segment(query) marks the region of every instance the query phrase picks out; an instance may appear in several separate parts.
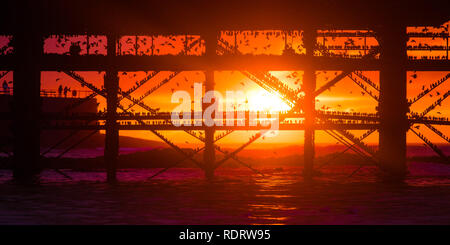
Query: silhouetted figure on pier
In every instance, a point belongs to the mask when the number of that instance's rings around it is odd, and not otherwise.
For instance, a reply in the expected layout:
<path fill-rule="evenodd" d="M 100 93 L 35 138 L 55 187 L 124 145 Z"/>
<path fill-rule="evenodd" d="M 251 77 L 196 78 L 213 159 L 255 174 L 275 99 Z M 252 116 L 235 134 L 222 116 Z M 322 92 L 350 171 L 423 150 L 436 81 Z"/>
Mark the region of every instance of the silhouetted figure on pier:
<path fill-rule="evenodd" d="M 67 97 L 67 93 L 71 90 L 66 86 L 64 88 L 64 97 Z"/>
<path fill-rule="evenodd" d="M 62 96 L 63 88 L 61 84 L 58 88 L 58 96 L 61 97 Z"/>
<path fill-rule="evenodd" d="M 7 82 L 5 80 L 2 85 L 4 93 L 9 93 L 9 86 Z"/>

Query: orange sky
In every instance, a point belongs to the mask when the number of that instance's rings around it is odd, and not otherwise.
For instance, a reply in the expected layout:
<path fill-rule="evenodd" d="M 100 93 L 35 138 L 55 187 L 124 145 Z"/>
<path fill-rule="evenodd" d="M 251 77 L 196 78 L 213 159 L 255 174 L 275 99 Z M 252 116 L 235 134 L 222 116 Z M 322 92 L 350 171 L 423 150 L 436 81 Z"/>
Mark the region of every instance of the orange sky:
<path fill-rule="evenodd" d="M 361 94 L 362 90 L 350 78 L 345 78 L 335 86 L 317 97 L 316 108 L 352 112 L 374 112 L 377 102 L 366 94 Z M 177 105 L 170 103 L 172 90 L 185 90 L 193 93 L 192 86 L 194 82 L 200 82 L 204 80 L 203 72 L 188 71 L 182 73 L 144 100 L 144 103 L 154 108 L 159 108 L 163 111 L 169 111 Z M 216 89 L 224 94 L 226 90 L 243 90 L 248 96 L 249 104 L 252 104 L 252 99 L 258 101 L 257 95 L 264 94 L 276 101 L 277 99 L 237 71 L 215 71 Z M 418 78 L 412 79 L 413 72 L 407 72 L 408 80 L 415 80 L 408 84 L 408 98 L 412 98 L 421 92 L 422 86 L 428 86 L 430 82 L 434 82 L 447 74 L 447 72 L 416 72 Z M 41 78 L 45 81 L 54 80 L 45 84 L 46 89 L 56 89 L 61 83 L 74 89 L 83 89 L 76 82 L 66 75 L 56 72 L 44 72 Z M 303 132 L 295 131 L 281 131 L 277 137 L 261 139 L 258 143 L 267 144 L 274 143 L 286 145 L 303 142 Z M 427 96 L 412 106 L 412 111 L 420 112 L 437 99 L 436 95 L 437 91 L 442 94 L 449 90 L 450 84 L 446 82 L 431 93 L 433 97 Z M 221 140 L 220 143 L 227 145 L 246 141 L 254 132 L 239 131 L 232 134 Z M 179 144 L 194 144 L 196 140 L 181 130 L 163 133 Z M 136 98 L 140 97 L 146 90 L 154 86 L 171 72 L 165 71 L 158 75 L 149 82 L 132 94 Z M 120 76 L 120 83 L 122 90 L 130 89 L 131 83 L 125 81 L 133 79 L 139 80 L 145 76 L 145 72 L 129 73 Z M 78 73 L 100 88 L 103 81 L 103 73 L 93 72 L 80 72 Z M 293 87 L 302 85 L 295 85 L 295 79 L 286 78 L 294 71 L 276 71 L 270 73 Z M 430 116 L 437 116 L 450 115 L 450 101 L 446 100 L 441 106 L 429 113 Z M 150 132 L 132 131 L 121 131 L 122 135 L 158 140 Z M 317 71 L 317 83 L 318 87 L 325 83 L 326 77 L 333 78 L 336 71 Z M 317 143 L 334 143 L 333 139 L 325 133 L 318 131 L 316 136 Z M 367 71 L 363 73 L 378 85 L 378 72 L 372 71 Z M 436 136 L 431 132 L 427 132 L 427 137 L 437 143 L 444 143 L 440 137 Z M 378 137 L 375 132 L 365 141 L 369 143 L 378 143 Z M 408 132 L 408 142 L 416 144 L 420 140 Z M 100 96 L 97 96 L 101 108 L 105 108 L 105 99 Z M 443 131 L 450 134 L 448 127 L 437 127 Z M 134 106 L 135 112 L 145 112 L 142 108 Z M 126 107 L 130 102 L 125 99 L 120 103 Z M 365 132 L 354 131 L 357 135 Z M 302 70 L 297 72 L 302 75 Z M 54 81 L 60 78 L 58 82 Z"/>
<path fill-rule="evenodd" d="M 350 79 L 346 77 L 334 87 L 317 97 L 316 109 L 321 109 L 354 112 L 375 112 L 376 101 L 366 94 L 361 93 L 362 89 Z M 234 32 L 222 32 L 221 37 L 231 44 L 238 43 L 240 52 L 258 54 L 281 54 L 285 46 L 285 33 L 278 31 L 268 31 L 256 34 L 251 32 L 240 32 L 234 39 Z M 267 92 L 238 71 L 215 71 L 216 89 L 224 94 L 226 90 L 242 90 L 246 93 L 251 109 L 256 110 L 262 102 L 270 101 L 270 104 L 281 104 L 280 100 Z M 196 82 L 203 82 L 205 78 L 203 71 L 184 71 L 143 101 L 146 104 L 166 112 L 172 109 L 177 105 L 170 103 L 172 92 L 178 90 L 185 90 L 193 94 L 192 84 Z M 200 36 L 181 36 L 170 36 L 138 37 L 138 55 L 147 55 L 153 53 L 155 55 L 178 54 L 184 51 L 184 46 L 192 44 Z M 411 72 L 407 73 L 408 86 L 407 90 L 408 98 L 413 98 L 421 92 L 423 86 L 427 87 L 431 83 L 445 76 L 448 72 Z M 67 53 L 71 42 L 80 42 L 81 54 L 86 54 L 86 36 L 79 36 L 64 38 L 52 36 L 45 40 L 44 47 L 45 52 L 52 53 Z M 68 86 L 73 90 L 88 91 L 67 75 L 57 72 L 42 72 L 41 87 L 46 90 L 56 90 L 59 85 Z M 274 137 L 265 137 L 249 148 L 272 144 L 282 145 L 303 144 L 303 132 L 297 131 L 285 131 Z M 303 71 L 273 71 L 269 72 L 293 89 L 301 87 Z M 450 82 L 448 81 L 430 93 L 434 97 L 427 96 L 411 107 L 411 111 L 420 112 L 437 99 L 436 93 L 444 93 L 450 89 Z M 163 133 L 173 141 L 183 146 L 201 146 L 200 142 L 182 131 L 172 131 Z M 125 91 L 146 76 L 146 72 L 121 72 L 119 76 L 121 89 Z M 221 145 L 233 145 L 245 142 L 254 132 L 237 131 L 218 142 Z M 105 55 L 106 40 L 105 36 L 89 36 L 90 54 Z M 171 71 L 162 71 L 150 81 L 130 95 L 137 98 L 168 76 Z M 120 54 L 135 54 L 136 36 L 126 36 L 120 39 Z M 287 44 L 293 48 L 296 53 L 304 53 L 300 30 L 287 34 Z M 103 72 L 77 72 L 88 81 L 100 88 L 103 84 Z M 341 71 L 317 71 L 317 88 L 336 76 Z M 445 102 L 427 115 L 441 116 L 450 115 L 450 101 Z M 121 135 L 157 140 L 150 132 L 138 131 L 120 131 Z M 443 39 L 409 40 L 408 45 L 415 45 L 422 42 L 431 45 L 442 45 Z M 316 134 L 316 142 L 335 144 L 335 140 L 319 130 Z M 201 40 L 189 51 L 187 55 L 201 55 L 204 51 L 204 44 Z M 326 45 L 342 45 L 348 38 L 327 38 Z M 374 82 L 379 84 L 379 73 L 374 71 L 365 71 L 364 75 L 368 77 Z M 445 143 L 442 139 L 429 131 L 423 131 L 427 137 L 435 143 Z M 434 52 L 423 51 L 419 52 L 408 52 L 408 55 L 443 55 L 438 51 Z M 408 132 L 408 143 L 418 143 L 421 141 L 414 135 Z M 369 143 L 378 143 L 378 137 L 376 132 L 365 140 Z M 97 95 L 100 110 L 105 107 L 105 99 Z M 377 41 L 373 38 L 366 39 L 367 45 L 377 45 Z M 446 135 L 450 134 L 450 129 L 438 126 Z M 355 45 L 362 45 L 363 40 L 355 37 Z M 137 112 L 144 112 L 140 107 L 136 106 L 132 108 Z M 126 107 L 130 102 L 125 99 L 120 103 Z M 317 42 L 323 43 L 323 37 L 318 37 Z M 12 80 L 11 74 L 2 79 Z M 357 136 L 365 131 L 354 131 Z M 351 55 L 362 51 L 351 51 Z M 417 78 L 413 79 L 412 74 L 417 74 Z M 152 51 L 151 42 L 155 45 Z M 295 72 L 297 76 L 291 76 Z M 80 96 L 86 96 L 85 92 Z"/>

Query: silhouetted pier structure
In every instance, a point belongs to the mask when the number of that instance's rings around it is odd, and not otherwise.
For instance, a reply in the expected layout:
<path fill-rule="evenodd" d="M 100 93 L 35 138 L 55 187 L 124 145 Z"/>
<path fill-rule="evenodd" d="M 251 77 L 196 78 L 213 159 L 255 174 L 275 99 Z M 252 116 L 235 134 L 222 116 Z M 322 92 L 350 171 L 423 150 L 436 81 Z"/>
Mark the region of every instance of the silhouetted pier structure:
<path fill-rule="evenodd" d="M 408 107 L 425 96 L 421 95 L 408 102 L 406 95 L 406 72 L 410 70 L 419 71 L 448 71 L 450 66 L 448 55 L 448 33 L 406 33 L 407 26 L 438 26 L 449 20 L 448 9 L 439 5 L 407 6 L 408 1 L 398 1 L 394 3 L 378 3 L 350 2 L 342 5 L 334 1 L 316 1 L 312 3 L 262 1 L 259 6 L 231 1 L 224 5 L 212 2 L 155 2 L 149 1 L 114 5 L 110 3 L 79 2 L 70 4 L 50 1 L 43 4 L 30 1 L 14 5 L 2 18 L 13 20 L 13 24 L 2 27 L 1 34 L 13 36 L 13 54 L 0 56 L 1 70 L 14 71 L 14 100 L 12 113 L 3 115 L 2 120 L 13 120 L 14 146 L 14 179 L 26 181 L 34 179 L 40 171 L 39 163 L 41 156 L 38 133 L 42 130 L 72 129 L 77 130 L 106 130 L 105 157 L 108 181 L 115 182 L 119 144 L 119 130 L 149 130 L 185 157 L 204 169 L 207 177 L 212 177 L 215 169 L 228 159 L 234 157 L 247 146 L 263 135 L 257 133 L 235 151 L 227 153 L 215 145 L 216 141 L 237 130 L 257 130 L 267 128 L 263 126 L 249 127 L 247 116 L 243 126 L 173 126 L 168 112 L 160 112 L 142 101 L 182 71 L 200 70 L 206 73 L 205 91 L 214 90 L 214 70 L 239 70 L 251 80 L 269 92 L 281 97 L 293 109 L 280 115 L 280 130 L 304 130 L 305 176 L 314 176 L 314 138 L 316 130 L 323 130 L 337 140 L 364 157 L 371 159 L 391 176 L 399 180 L 406 174 L 406 132 L 410 129 L 443 158 L 447 158 L 433 143 L 411 127 L 415 124 L 424 124 L 431 128 L 435 125 L 449 125 L 448 118 L 426 117 L 428 113 L 448 97 L 449 93 L 444 94 L 424 111 L 408 114 Z M 86 100 L 96 96 L 105 97 L 107 112 L 94 114 L 73 114 L 68 110 L 59 114 L 42 114 L 40 107 L 40 71 L 62 71 L 92 92 Z M 244 30 L 278 30 L 283 33 L 302 29 L 304 52 L 287 52 L 280 55 L 251 55 L 240 52 L 235 44 L 222 39 L 220 33 L 228 30 L 232 33 Z M 378 114 L 331 113 L 315 109 L 315 98 L 347 76 L 378 102 Z M 102 35 L 107 37 L 106 55 L 90 54 L 87 40 L 87 55 L 48 54 L 43 52 L 43 38 L 49 35 L 85 35 L 88 40 L 91 35 Z M 194 42 L 184 44 L 184 51 L 177 55 L 155 55 L 153 44 L 149 55 L 138 53 L 138 38 L 153 35 L 187 35 L 193 35 Z M 128 91 L 123 91 L 119 86 L 118 71 L 146 71 L 174 71 L 166 79 L 139 98 L 133 98 L 132 93 L 159 72 L 153 72 Z M 163 129 L 184 131 L 204 142 L 204 155 L 203 162 L 199 162 L 160 133 Z M 275 70 L 304 70 L 303 95 L 283 85 L 282 81 L 267 72 Z M 408 37 L 438 37 L 446 40 L 446 45 L 424 46 L 407 45 Z M 324 37 L 364 37 L 364 45 L 327 45 Z M 106 71 L 103 88 L 98 88 L 75 71 Z M 317 70 L 340 70 L 340 74 L 319 88 L 316 83 Z M 123 36 L 136 36 L 135 52 L 123 54 L 118 41 Z M 374 131 L 379 131 L 379 150 L 375 151 L 362 141 Z M 428 56 L 407 55 L 408 51 L 443 51 L 446 55 Z M 125 99 L 147 112 L 135 114 L 118 102 Z M 360 71 L 380 71 L 380 86 L 374 83 Z M 189 55 L 189 50 L 196 45 L 204 45 L 205 51 L 200 55 Z M 366 129 L 366 134 L 358 138 L 347 130 Z M 359 50 L 360 54 L 341 54 L 336 51 Z M 375 38 L 380 45 L 367 44 L 367 38 Z M 217 150 L 226 156 L 218 162 L 215 156 Z M 443 133 L 434 128 L 434 132 L 446 139 Z M 204 136 L 196 135 L 197 130 L 205 131 Z M 226 134 L 216 135 L 217 130 L 225 130 Z M 376 90 L 376 94 L 368 91 L 369 86 Z M 447 77 L 436 86 L 446 81 Z"/>

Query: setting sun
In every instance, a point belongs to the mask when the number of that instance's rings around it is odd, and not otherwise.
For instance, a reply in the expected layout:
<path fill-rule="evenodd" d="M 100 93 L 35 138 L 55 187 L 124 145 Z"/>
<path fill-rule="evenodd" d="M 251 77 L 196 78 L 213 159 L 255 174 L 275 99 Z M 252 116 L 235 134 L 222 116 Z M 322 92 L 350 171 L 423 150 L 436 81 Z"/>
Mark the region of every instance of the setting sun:
<path fill-rule="evenodd" d="M 290 109 L 290 107 L 278 97 L 266 91 L 249 91 L 247 92 L 248 104 L 248 109 L 252 111 L 261 111 L 261 110 L 273 112 L 276 111 L 286 111 Z"/>

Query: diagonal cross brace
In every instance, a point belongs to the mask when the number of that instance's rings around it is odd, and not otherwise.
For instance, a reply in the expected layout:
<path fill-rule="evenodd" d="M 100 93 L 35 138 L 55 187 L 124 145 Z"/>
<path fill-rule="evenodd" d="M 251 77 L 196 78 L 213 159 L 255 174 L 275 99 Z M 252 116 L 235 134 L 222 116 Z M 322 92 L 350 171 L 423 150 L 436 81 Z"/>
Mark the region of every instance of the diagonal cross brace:
<path fill-rule="evenodd" d="M 106 92 L 107 91 L 98 89 L 97 87 L 90 83 L 86 81 L 80 76 L 74 72 L 70 71 L 62 71 L 65 73 L 76 80 L 77 81 L 81 84 L 87 87 L 99 95 L 106 98 Z M 117 92 L 120 94 L 131 101 L 134 102 L 146 110 L 153 113 L 156 113 L 156 110 L 148 106 L 141 102 L 139 102 L 134 98 L 124 92 L 120 91 Z"/>
<path fill-rule="evenodd" d="M 316 97 L 325 91 L 333 86 L 347 76 L 353 72 L 352 70 L 345 70 L 333 79 L 318 89 L 314 92 L 314 96 Z M 380 51 L 380 48 L 378 47 L 371 49 L 369 53 L 363 56 L 362 59 L 368 59 L 372 58 L 377 55 Z"/>
<path fill-rule="evenodd" d="M 356 84 L 368 94 L 378 102 L 379 102 L 379 98 L 375 95 L 372 94 L 371 90 L 368 90 L 366 86 L 361 82 L 359 81 L 350 74 L 347 76 Z"/>
<path fill-rule="evenodd" d="M 302 98 L 289 99 L 289 97 L 294 95 L 295 91 L 290 89 L 286 88 L 285 95 L 279 92 L 279 90 L 284 88 L 284 83 L 279 80 L 275 77 L 271 75 L 267 72 L 257 72 L 241 71 L 243 74 L 267 91 L 279 97 L 283 100 L 288 104 L 294 106 L 297 101 Z M 227 52 L 232 53 L 236 51 L 229 43 L 222 39 L 218 40 L 226 46 L 224 47 L 219 45 L 218 47 L 221 51 L 225 53 Z M 240 52 L 236 50 L 237 54 L 241 54 Z"/>
<path fill-rule="evenodd" d="M 106 93 L 101 91 L 93 85 L 87 82 L 80 76 L 73 72 L 69 72 L 65 71 L 65 73 L 72 77 L 76 78 L 76 80 L 93 90 L 93 91 L 106 98 Z M 169 141 L 163 136 L 156 131 L 154 130 L 149 130 L 177 151 L 187 157 L 187 153 L 186 153 L 178 147 Z M 128 109 L 125 108 L 119 104 L 116 106 L 123 111 L 128 113 Z M 193 161 L 196 164 L 201 167 L 203 165 L 194 159 L 190 158 L 189 160 Z M 147 125 L 144 121 L 140 120 L 135 120 L 137 121 L 141 124 L 143 125 Z M 132 98 L 130 97 L 132 96 L 126 95 L 125 96 L 123 92 L 118 92 L 123 95 L 128 99 Z"/>
<path fill-rule="evenodd" d="M 450 90 L 443 95 L 443 96 L 437 100 L 423 111 L 420 115 L 418 119 L 421 119 L 425 117 L 426 115 L 427 114 L 434 109 L 444 101 L 450 94 Z M 422 135 L 416 132 L 412 127 L 415 124 L 410 122 L 409 129 L 410 130 L 425 142 L 427 146 L 428 146 L 440 156 L 441 156 L 441 158 L 443 154 L 441 150 Z M 447 157 L 443 157 L 447 162 L 448 160 L 448 158 Z"/>
<path fill-rule="evenodd" d="M 238 159 L 236 155 L 234 155 L 230 157 L 240 164 L 250 169 L 256 173 L 264 176 L 261 172 L 256 169 L 254 169 L 251 165 L 244 162 L 239 159 Z M 187 133 L 203 142 L 205 142 L 205 139 L 202 137 L 192 133 L 190 131 L 186 131 Z M 218 151 L 224 154 L 224 155 L 228 154 L 228 153 L 222 150 L 219 146 L 215 145 L 214 144 L 214 148 Z M 226 136 L 222 136 L 215 139 L 214 142 L 224 137 Z M 229 133 L 224 135 L 227 135 L 232 132 L 232 130 L 228 130 Z"/>
<path fill-rule="evenodd" d="M 447 74 L 447 75 L 442 78 L 434 85 L 433 84 L 428 88 L 415 97 L 414 98 L 409 104 L 409 106 L 410 106 L 418 101 L 426 95 L 442 84 L 450 78 L 450 73 Z"/>
<path fill-rule="evenodd" d="M 346 145 L 348 147 L 336 155 L 331 159 L 319 166 L 318 169 L 319 169 L 327 165 L 337 158 L 342 155 L 356 145 L 355 143 L 352 143 L 350 146 Z M 358 139 L 361 141 L 366 138 L 374 132 L 377 131 L 374 129 L 372 129 L 367 131 Z"/>
<path fill-rule="evenodd" d="M 261 137 L 263 134 L 259 132 L 251 137 L 249 141 L 244 144 L 232 152 L 226 155 L 225 156 L 224 158 L 217 162 L 216 161 L 215 169 L 219 167 L 222 164 L 229 159 L 233 157 L 238 153 L 243 150 L 249 145 Z"/>
<path fill-rule="evenodd" d="M 413 129 L 411 128 L 410 130 L 417 136 L 428 146 L 443 159 L 445 163 L 450 164 L 450 160 L 447 157 L 439 148 L 423 135 L 417 132 Z"/>
<path fill-rule="evenodd" d="M 430 124 L 425 124 L 425 126 L 432 130 L 432 131 L 446 141 L 450 143 L 450 138 L 443 133 L 439 130 Z"/>

